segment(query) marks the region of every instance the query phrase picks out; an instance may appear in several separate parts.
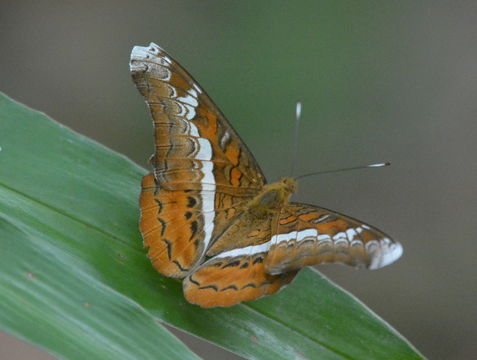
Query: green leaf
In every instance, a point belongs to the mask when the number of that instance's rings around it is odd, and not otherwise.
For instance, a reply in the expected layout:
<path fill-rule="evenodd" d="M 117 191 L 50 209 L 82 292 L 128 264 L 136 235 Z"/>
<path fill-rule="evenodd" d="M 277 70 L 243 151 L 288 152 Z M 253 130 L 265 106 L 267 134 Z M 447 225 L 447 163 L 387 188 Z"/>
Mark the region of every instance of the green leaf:
<path fill-rule="evenodd" d="M 22 106 L 3 95 L 0 99 L 0 244 L 0 326 L 64 358 L 86 358 L 85 353 L 97 358 L 179 358 L 184 359 L 194 357 L 159 324 L 164 322 L 206 339 L 245 357 L 256 359 L 423 359 L 422 355 L 394 330 L 357 300 L 312 269 L 303 270 L 293 284 L 277 295 L 229 308 L 201 309 L 184 301 L 180 282 L 163 277 L 154 271 L 145 255 L 138 229 L 138 200 L 140 179 L 147 171 L 119 155 L 53 121 L 44 115 Z"/>
<path fill-rule="evenodd" d="M 70 162 L 71 169 L 80 164 L 83 153 L 79 151 L 74 157 L 50 156 L 49 142 L 57 142 L 56 146 L 91 143 L 45 117 L 1 96 L 0 101 L 0 172 L 0 328 L 40 346 L 61 358 L 76 359 L 155 359 L 159 357 L 170 359 L 200 359 L 160 324 L 159 320 L 132 298 L 125 295 L 104 281 L 105 273 L 114 271 L 118 277 L 128 277 L 128 260 L 120 256 L 122 248 L 131 249 L 120 240 L 74 217 L 77 205 L 90 197 L 88 188 L 79 184 L 85 181 L 98 188 L 102 186 L 97 180 L 87 178 L 85 168 L 75 175 L 80 181 L 72 180 L 66 162 Z M 71 216 L 58 207 L 60 197 L 63 201 L 69 198 Z M 63 132 L 71 135 L 62 137 Z M 96 216 L 103 216 L 95 211 Z"/>

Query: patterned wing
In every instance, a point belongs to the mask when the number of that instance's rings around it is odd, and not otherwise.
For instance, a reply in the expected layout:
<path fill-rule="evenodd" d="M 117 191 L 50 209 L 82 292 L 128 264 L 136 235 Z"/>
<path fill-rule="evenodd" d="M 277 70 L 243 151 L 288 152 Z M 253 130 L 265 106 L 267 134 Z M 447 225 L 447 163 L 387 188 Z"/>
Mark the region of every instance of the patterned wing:
<path fill-rule="evenodd" d="M 324 263 L 342 263 L 358 267 L 366 267 L 370 269 L 377 269 L 393 262 L 401 256 L 402 252 L 401 245 L 379 230 L 356 219 L 325 209 L 310 205 L 292 203 L 287 207 L 282 209 L 277 220 L 278 225 L 276 234 L 272 236 L 269 247 L 269 252 L 265 261 L 265 270 L 271 274 L 279 274 L 309 266 Z"/>
<path fill-rule="evenodd" d="M 246 216 L 244 216 L 233 225 L 239 229 L 229 229 L 225 235 L 231 237 L 233 243 L 242 245 L 239 248 L 219 253 L 201 265 L 186 277 L 183 282 L 184 297 L 191 303 L 207 308 L 221 306 L 231 306 L 243 301 L 253 300 L 276 292 L 292 281 L 296 274 L 296 270 L 282 274 L 272 275 L 266 272 L 265 264 L 270 244 L 270 236 L 275 216 L 264 219 L 259 223 L 255 222 L 254 226 L 250 226 Z M 232 239 L 235 234 L 236 239 Z"/>
<path fill-rule="evenodd" d="M 260 252 L 247 255 L 241 255 L 237 256 L 232 253 L 224 253 L 214 257 L 203 264 L 195 271 L 184 279 L 183 286 L 185 298 L 191 303 L 207 308 L 221 306 L 225 307 L 234 305 L 240 302 L 252 300 L 275 293 L 292 281 L 296 274 L 296 271 L 291 271 L 283 274 L 275 275 L 271 275 L 266 272 L 263 263 L 266 252 Z"/>
<path fill-rule="evenodd" d="M 154 168 L 153 174 L 146 175 L 143 180 L 141 196 L 141 231 L 152 261 L 157 270 L 167 276 L 182 277 L 199 261 L 215 238 L 225 230 L 231 219 L 240 213 L 241 206 L 253 197 L 264 185 L 265 179 L 257 163 L 237 134 L 208 96 L 185 70 L 157 45 L 151 43 L 148 47 L 134 47 L 131 54 L 130 68 L 133 80 L 146 101 L 153 119 L 155 132 L 155 151 L 151 161 Z"/>
<path fill-rule="evenodd" d="M 207 255 L 214 255 L 207 261 L 199 266 L 186 277 L 183 282 L 184 294 L 188 301 L 203 307 L 230 306 L 243 301 L 252 300 L 267 295 L 273 294 L 293 279 L 297 271 L 303 267 L 329 262 L 338 262 L 356 266 L 365 266 L 371 269 L 377 269 L 394 261 L 403 253 L 399 243 L 393 241 L 379 230 L 349 217 L 315 206 L 291 203 L 279 211 L 273 211 L 262 218 L 250 216 L 250 210 L 242 214 L 222 235 L 217 244 L 224 239 L 226 243 L 233 243 L 237 248 L 220 251 L 220 247 L 213 246 Z"/>

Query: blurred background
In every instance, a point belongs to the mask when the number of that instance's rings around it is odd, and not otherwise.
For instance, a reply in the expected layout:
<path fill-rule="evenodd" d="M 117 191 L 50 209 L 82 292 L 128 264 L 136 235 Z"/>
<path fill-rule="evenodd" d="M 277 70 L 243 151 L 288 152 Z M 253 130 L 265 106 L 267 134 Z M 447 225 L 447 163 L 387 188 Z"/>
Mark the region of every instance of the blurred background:
<path fill-rule="evenodd" d="M 475 357 L 477 308 L 475 299 L 477 287 L 475 220 L 477 213 L 477 101 L 477 2 L 473 1 L 295 1 L 143 1 L 53 1 L 1 0 L 0 5 L 0 90 L 145 166 L 153 149 L 152 126 L 145 106 L 130 78 L 128 64 L 131 47 L 154 41 L 171 53 L 206 89 L 249 146 L 270 181 L 290 174 L 292 160 L 295 102 L 300 99 L 304 107 L 300 129 L 297 174 L 391 160 L 391 168 L 337 173 L 303 179 L 295 200 L 316 204 L 362 219 L 388 232 L 404 245 L 404 257 L 390 267 L 377 271 L 357 271 L 339 266 L 321 266 L 320 270 L 369 306 L 407 338 L 429 359 L 469 359 Z M 50 355 L 6 334 L 0 332 L 0 359 L 53 359 Z M 239 359 L 234 355 L 187 335 L 181 335 L 196 352 L 207 359 Z"/>

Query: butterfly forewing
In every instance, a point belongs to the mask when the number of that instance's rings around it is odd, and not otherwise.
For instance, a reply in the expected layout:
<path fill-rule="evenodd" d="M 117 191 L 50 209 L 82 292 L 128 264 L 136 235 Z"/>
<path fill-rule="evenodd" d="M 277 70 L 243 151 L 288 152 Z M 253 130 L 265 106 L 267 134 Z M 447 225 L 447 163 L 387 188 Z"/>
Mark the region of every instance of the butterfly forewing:
<path fill-rule="evenodd" d="M 276 234 L 271 237 L 269 252 L 265 262 L 266 271 L 271 274 L 278 274 L 322 263 L 341 263 L 358 267 L 366 267 L 370 269 L 376 269 L 384 266 L 396 260 L 402 253 L 401 245 L 379 230 L 356 219 L 322 208 L 310 205 L 292 203 L 280 211 L 277 220 L 278 225 Z"/>
<path fill-rule="evenodd" d="M 143 179 L 141 198 L 141 228 L 145 245 L 149 247 L 149 255 L 157 270 L 167 276 L 182 277 L 199 261 L 214 238 L 224 231 L 230 219 L 238 215 L 241 205 L 253 197 L 264 186 L 265 178 L 252 155 L 231 126 L 209 97 L 185 70 L 157 45 L 151 43 L 149 47 L 134 47 L 131 56 L 130 68 L 133 79 L 138 89 L 145 99 L 153 119 L 155 138 L 155 152 L 151 159 L 154 171 Z"/>
<path fill-rule="evenodd" d="M 131 56 L 130 68 L 134 82 L 148 104 L 153 119 L 155 130 L 155 154 L 151 160 L 156 178 L 162 187 L 171 190 L 189 190 L 193 188 L 201 190 L 207 187 L 220 191 L 235 193 L 239 192 L 253 195 L 262 188 L 265 181 L 262 172 L 250 152 L 235 131 L 209 97 L 186 71 L 162 49 L 153 43 L 148 47 L 134 47 Z"/>

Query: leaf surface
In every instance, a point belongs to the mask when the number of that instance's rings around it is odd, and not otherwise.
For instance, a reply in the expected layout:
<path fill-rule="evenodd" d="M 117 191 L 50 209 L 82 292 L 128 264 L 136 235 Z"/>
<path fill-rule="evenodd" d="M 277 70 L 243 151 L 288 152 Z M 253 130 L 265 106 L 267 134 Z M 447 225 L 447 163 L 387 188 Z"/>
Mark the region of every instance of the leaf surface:
<path fill-rule="evenodd" d="M 276 295 L 230 308 L 202 309 L 184 301 L 180 282 L 162 276 L 155 272 L 145 254 L 138 228 L 138 200 L 141 177 L 147 172 L 126 158 L 67 128 L 40 113 L 21 105 L 2 94 L 0 98 L 0 216 L 0 327 L 44 348 L 63 358 L 84 360 L 86 354 L 106 359 L 153 358 L 198 358 L 161 326 L 161 321 L 203 338 L 247 358 L 258 359 L 424 359 L 417 350 L 392 328 L 353 297 L 312 269 L 304 269 L 290 286 Z"/>

